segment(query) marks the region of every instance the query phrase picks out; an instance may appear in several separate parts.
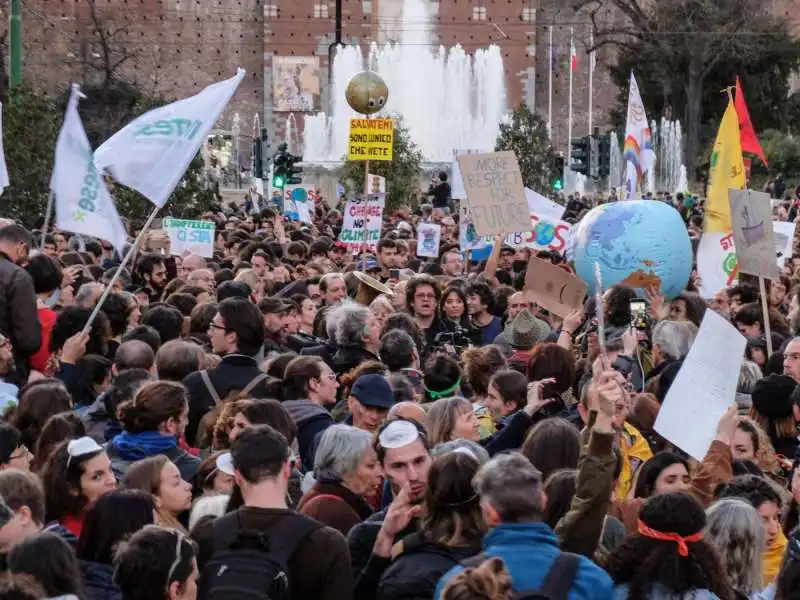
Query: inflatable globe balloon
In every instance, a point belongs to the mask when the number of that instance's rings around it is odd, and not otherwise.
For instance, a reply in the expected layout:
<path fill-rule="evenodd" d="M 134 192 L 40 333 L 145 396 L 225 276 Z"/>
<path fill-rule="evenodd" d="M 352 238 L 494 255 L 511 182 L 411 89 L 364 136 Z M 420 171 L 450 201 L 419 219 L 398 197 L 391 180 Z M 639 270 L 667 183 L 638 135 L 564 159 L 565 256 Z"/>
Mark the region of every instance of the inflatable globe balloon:
<path fill-rule="evenodd" d="M 659 291 L 670 299 L 683 291 L 691 274 L 693 253 L 686 226 L 678 212 L 666 203 L 652 200 L 637 200 L 610 203 L 598 206 L 585 215 L 576 227 L 574 234 L 574 261 L 577 274 L 587 284 L 588 292 L 593 294 L 595 285 L 595 263 L 600 265 L 601 281 L 604 290 L 615 284 L 628 284 L 641 294 L 646 290 Z"/>
<path fill-rule="evenodd" d="M 345 92 L 346 99 L 350 107 L 357 112 L 366 115 L 377 113 L 385 106 L 388 99 L 388 89 L 384 81 L 377 73 L 370 71 L 364 71 L 355 75 L 349 80 Z"/>

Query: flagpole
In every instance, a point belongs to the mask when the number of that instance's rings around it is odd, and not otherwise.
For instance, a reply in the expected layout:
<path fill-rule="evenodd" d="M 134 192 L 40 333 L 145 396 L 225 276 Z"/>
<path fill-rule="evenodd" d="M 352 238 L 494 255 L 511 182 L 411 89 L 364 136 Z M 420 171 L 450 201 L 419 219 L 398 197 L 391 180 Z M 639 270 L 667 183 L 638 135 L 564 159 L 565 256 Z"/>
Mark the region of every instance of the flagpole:
<path fill-rule="evenodd" d="M 48 204 L 47 202 L 46 211 L 44 217 L 44 222 L 41 233 L 41 239 L 40 248 L 44 249 L 45 237 L 47 234 L 49 227 L 54 200 L 54 193 L 51 191 L 49 191 Z"/>
<path fill-rule="evenodd" d="M 151 213 L 135 240 L 133 245 L 123 258 L 120 264 L 117 268 L 113 276 L 106 286 L 106 287 L 93 310 L 82 332 L 87 334 L 90 330 L 93 322 L 101 309 L 103 303 L 113 289 L 114 285 L 120 277 L 125 267 L 137 250 L 145 234 L 151 225 L 161 206 L 156 206 Z"/>
<path fill-rule="evenodd" d="M 548 70 L 549 74 L 548 81 L 548 120 L 547 125 L 548 131 L 548 135 L 552 141 L 552 111 L 553 89 L 553 27 L 552 24 L 549 28 L 549 42 L 548 65 Z"/>
<path fill-rule="evenodd" d="M 590 39 L 589 44 L 590 44 L 589 67 L 589 84 L 588 82 L 589 90 L 588 115 L 588 134 L 593 135 L 593 74 L 595 57 L 593 39 L 593 32 L 590 30 Z"/>
<path fill-rule="evenodd" d="M 568 112 L 568 124 L 567 147 L 567 156 L 570 156 L 571 141 L 572 137 L 573 115 L 573 62 L 574 58 L 572 54 L 573 44 L 573 31 L 574 29 L 571 25 L 570 30 L 570 48 L 569 89 Z"/>

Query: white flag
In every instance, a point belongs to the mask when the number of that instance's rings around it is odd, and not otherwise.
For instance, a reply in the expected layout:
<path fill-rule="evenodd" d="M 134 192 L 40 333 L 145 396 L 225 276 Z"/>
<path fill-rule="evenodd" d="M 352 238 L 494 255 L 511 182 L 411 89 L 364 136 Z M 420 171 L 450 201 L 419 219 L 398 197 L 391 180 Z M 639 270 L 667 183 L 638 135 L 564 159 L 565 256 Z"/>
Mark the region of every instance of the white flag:
<path fill-rule="evenodd" d="M 0 194 L 2 194 L 5 188 L 9 186 L 9 177 L 6 164 L 4 151 L 3 140 L 2 117 L 2 103 L 0 103 Z"/>
<path fill-rule="evenodd" d="M 653 150 L 652 138 L 641 96 L 633 72 L 631 72 L 624 147 L 625 173 L 625 199 L 632 200 L 637 191 L 637 185 L 641 182 L 644 174 L 654 167 L 655 157 Z"/>
<path fill-rule="evenodd" d="M 92 236 L 109 242 L 122 257 L 124 253 L 124 246 L 127 239 L 126 231 L 104 182 L 94 164 L 92 149 L 80 119 L 77 108 L 80 93 L 79 86 L 73 85 L 56 147 L 55 163 L 50 183 L 50 188 L 55 198 L 56 222 L 57 228 L 74 233 Z"/>
<path fill-rule="evenodd" d="M 100 171 L 108 170 L 115 180 L 139 192 L 160 208 L 164 205 L 206 139 L 213 126 L 235 92 L 246 73 L 240 68 L 235 77 L 209 86 L 196 95 L 147 112 L 116 133 L 95 151 L 95 164 Z"/>

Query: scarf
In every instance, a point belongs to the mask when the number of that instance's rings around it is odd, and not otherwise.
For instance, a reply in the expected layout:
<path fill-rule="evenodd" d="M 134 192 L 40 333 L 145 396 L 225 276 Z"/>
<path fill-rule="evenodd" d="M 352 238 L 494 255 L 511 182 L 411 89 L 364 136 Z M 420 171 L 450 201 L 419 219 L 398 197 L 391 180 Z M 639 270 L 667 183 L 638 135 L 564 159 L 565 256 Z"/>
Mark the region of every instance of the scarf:
<path fill-rule="evenodd" d="M 156 431 L 143 432 L 132 434 L 124 431 L 112 439 L 111 444 L 121 458 L 127 461 L 137 461 L 152 456 L 164 453 L 178 446 L 175 436 L 162 434 Z"/>
<path fill-rule="evenodd" d="M 763 575 L 762 582 L 765 587 L 773 582 L 776 578 L 778 574 L 788 545 L 788 541 L 783 532 L 780 530 L 775 540 L 765 551 L 763 555 L 762 566 Z"/>

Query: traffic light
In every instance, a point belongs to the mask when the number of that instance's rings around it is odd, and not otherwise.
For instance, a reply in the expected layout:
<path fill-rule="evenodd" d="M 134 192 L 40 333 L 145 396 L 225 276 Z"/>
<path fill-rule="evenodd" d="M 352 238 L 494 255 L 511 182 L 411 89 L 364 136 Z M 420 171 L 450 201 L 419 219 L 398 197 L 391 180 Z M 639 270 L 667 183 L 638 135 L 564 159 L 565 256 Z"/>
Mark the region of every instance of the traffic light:
<path fill-rule="evenodd" d="M 273 158 L 273 175 L 272 184 L 274 188 L 282 189 L 286 185 L 288 177 L 288 163 L 287 159 L 289 155 L 286 150 L 286 144 L 281 144 L 278 149 Z"/>
<path fill-rule="evenodd" d="M 286 184 L 293 185 L 302 183 L 302 176 L 303 168 L 295 165 L 302 161 L 302 156 L 287 154 L 287 177 Z"/>
<path fill-rule="evenodd" d="M 564 157 L 560 155 L 553 156 L 553 165 L 552 169 L 554 176 L 552 186 L 554 191 L 562 191 L 564 184 L 563 177 L 565 161 Z"/>
<path fill-rule="evenodd" d="M 586 136 L 579 138 L 572 138 L 570 145 L 570 170 L 586 175 L 589 173 L 590 160 L 591 156 L 591 149 L 590 136 Z"/>
<path fill-rule="evenodd" d="M 610 135 L 605 135 L 598 140 L 598 174 L 601 179 L 607 178 L 610 174 Z"/>

